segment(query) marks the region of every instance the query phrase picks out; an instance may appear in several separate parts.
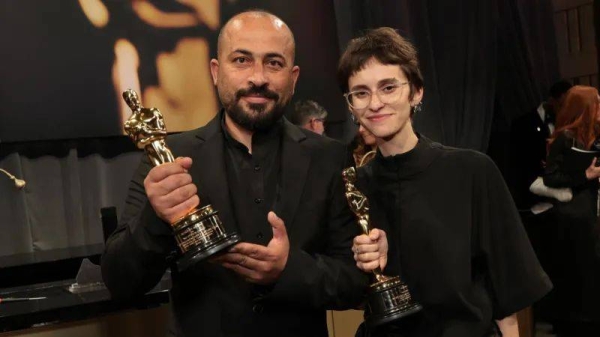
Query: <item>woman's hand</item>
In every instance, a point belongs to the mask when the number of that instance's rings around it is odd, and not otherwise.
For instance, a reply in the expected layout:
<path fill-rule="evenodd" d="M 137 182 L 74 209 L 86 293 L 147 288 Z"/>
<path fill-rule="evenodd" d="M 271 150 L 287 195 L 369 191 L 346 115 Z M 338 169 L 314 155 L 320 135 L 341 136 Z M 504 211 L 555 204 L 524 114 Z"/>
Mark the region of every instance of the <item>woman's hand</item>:
<path fill-rule="evenodd" d="M 378 229 L 372 229 L 368 236 L 364 234 L 354 238 L 353 246 L 352 248 L 357 267 L 365 272 L 371 272 L 377 268 L 384 269 L 387 263 L 388 243 L 385 231 Z"/>
<path fill-rule="evenodd" d="M 596 166 L 597 158 L 594 158 L 590 166 L 586 169 L 585 173 L 588 180 L 591 180 L 600 178 L 600 167 L 598 167 Z"/>
<path fill-rule="evenodd" d="M 503 337 L 519 337 L 519 330 L 517 314 L 515 313 L 501 320 L 497 320 L 496 322 L 498 326 Z"/>

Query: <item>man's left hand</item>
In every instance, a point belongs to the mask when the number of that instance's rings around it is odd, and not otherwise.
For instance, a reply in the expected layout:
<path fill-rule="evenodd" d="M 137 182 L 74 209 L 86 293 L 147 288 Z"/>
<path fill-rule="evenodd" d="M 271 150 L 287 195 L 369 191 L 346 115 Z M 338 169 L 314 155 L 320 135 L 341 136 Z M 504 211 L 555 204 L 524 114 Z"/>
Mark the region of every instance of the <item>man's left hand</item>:
<path fill-rule="evenodd" d="M 289 242 L 284 222 L 273 212 L 269 212 L 268 219 L 273 231 L 273 237 L 267 246 L 248 243 L 239 243 L 233 247 L 225 254 L 213 259 L 213 262 L 219 263 L 224 267 L 232 270 L 243 277 L 249 282 L 264 285 L 274 284 L 279 278 L 286 265 L 289 253 Z"/>

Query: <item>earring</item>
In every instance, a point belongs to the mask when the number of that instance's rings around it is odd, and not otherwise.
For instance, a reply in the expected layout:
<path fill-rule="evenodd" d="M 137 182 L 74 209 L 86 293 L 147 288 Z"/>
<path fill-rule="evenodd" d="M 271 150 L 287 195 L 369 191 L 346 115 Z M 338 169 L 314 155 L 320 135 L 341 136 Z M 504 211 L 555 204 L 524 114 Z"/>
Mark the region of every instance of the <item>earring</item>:
<path fill-rule="evenodd" d="M 413 114 L 420 113 L 422 110 L 422 105 L 423 105 L 422 101 L 420 102 L 411 108 L 413 108 Z"/>

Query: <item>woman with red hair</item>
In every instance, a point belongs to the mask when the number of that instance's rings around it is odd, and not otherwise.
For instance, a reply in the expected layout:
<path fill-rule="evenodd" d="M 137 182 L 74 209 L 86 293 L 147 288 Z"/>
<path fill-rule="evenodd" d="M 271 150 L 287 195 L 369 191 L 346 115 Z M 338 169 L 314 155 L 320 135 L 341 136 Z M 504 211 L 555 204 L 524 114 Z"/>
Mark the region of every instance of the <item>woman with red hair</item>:
<path fill-rule="evenodd" d="M 563 104 L 557 116 L 556 129 L 549 140 L 549 151 L 545 173 L 543 178 L 544 184 L 550 187 L 562 188 L 566 187 L 579 190 L 583 187 L 588 187 L 596 193 L 600 169 L 596 165 L 596 159 L 590 160 L 589 167 L 575 171 L 571 168 L 573 163 L 567 161 L 570 152 L 580 150 L 586 151 L 591 150 L 600 151 L 600 145 L 595 143 L 600 135 L 600 99 L 596 88 L 578 85 L 570 89 L 567 93 Z"/>
<path fill-rule="evenodd" d="M 549 141 L 549 150 L 545 172 L 543 178 L 545 186 L 556 188 L 570 188 L 574 194 L 570 202 L 555 202 L 554 207 L 555 226 L 548 226 L 548 231 L 554 232 L 553 266 L 545 268 L 554 284 L 554 291 L 550 298 L 552 309 L 550 315 L 554 317 L 557 336 L 573 336 L 596 335 L 600 329 L 600 261 L 597 254 L 598 238 L 598 192 L 600 173 L 599 160 L 593 157 L 595 151 L 600 151 L 600 99 L 597 88 L 577 85 L 571 88 L 567 93 L 562 106 L 557 115 L 556 129 Z M 588 156 L 589 161 L 582 164 L 575 157 Z"/>

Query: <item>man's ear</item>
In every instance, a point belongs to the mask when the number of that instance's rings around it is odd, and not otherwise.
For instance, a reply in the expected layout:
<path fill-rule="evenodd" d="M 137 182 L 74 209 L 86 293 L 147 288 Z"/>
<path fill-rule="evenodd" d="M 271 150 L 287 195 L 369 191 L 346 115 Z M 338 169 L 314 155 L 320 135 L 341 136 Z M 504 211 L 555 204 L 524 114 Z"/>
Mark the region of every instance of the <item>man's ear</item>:
<path fill-rule="evenodd" d="M 291 71 L 292 72 L 293 88 L 292 95 L 295 91 L 295 87 L 299 76 L 300 70 L 301 69 L 297 66 L 294 66 Z"/>
<path fill-rule="evenodd" d="M 219 62 L 218 60 L 213 58 L 210 62 L 210 70 L 213 81 L 213 85 L 217 86 L 219 67 Z"/>

